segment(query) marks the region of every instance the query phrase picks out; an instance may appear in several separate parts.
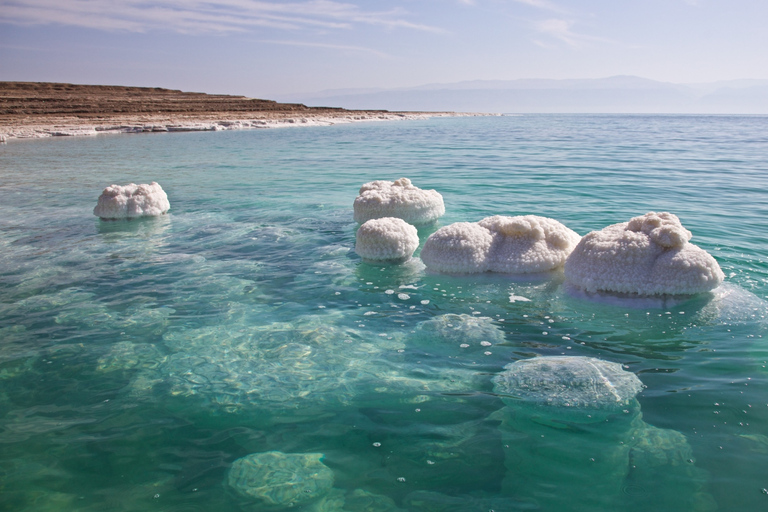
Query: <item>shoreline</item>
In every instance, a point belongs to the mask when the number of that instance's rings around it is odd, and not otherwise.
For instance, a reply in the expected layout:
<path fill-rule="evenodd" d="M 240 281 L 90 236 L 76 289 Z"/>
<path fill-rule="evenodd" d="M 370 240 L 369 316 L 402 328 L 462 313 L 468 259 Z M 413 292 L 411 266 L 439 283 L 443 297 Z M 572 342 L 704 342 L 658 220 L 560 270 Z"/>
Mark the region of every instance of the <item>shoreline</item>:
<path fill-rule="evenodd" d="M 16 139 L 43 138 L 61 136 L 89 136 L 103 134 L 235 130 L 301 126 L 324 126 L 362 122 L 425 119 L 436 117 L 484 116 L 493 114 L 441 112 L 402 112 L 379 110 L 349 110 L 331 107 L 308 107 L 302 104 L 280 103 L 274 101 L 237 96 L 188 92 L 158 88 L 88 85 L 36 82 L 0 82 L 0 142 Z"/>
<path fill-rule="evenodd" d="M 491 116 L 495 114 L 436 112 L 345 111 L 336 113 L 312 114 L 288 113 L 284 114 L 270 113 L 266 115 L 255 111 L 250 116 L 223 114 L 219 116 L 209 114 L 187 115 L 181 117 L 155 116 L 125 116 L 100 120 L 71 118 L 54 118 L 43 121 L 35 119 L 6 126 L 0 124 L 0 143 L 15 139 L 34 139 L 54 137 L 89 136 L 108 134 L 183 132 L 262 129 L 307 126 L 326 126 L 366 122 L 417 120 L 441 117 L 470 117 Z"/>

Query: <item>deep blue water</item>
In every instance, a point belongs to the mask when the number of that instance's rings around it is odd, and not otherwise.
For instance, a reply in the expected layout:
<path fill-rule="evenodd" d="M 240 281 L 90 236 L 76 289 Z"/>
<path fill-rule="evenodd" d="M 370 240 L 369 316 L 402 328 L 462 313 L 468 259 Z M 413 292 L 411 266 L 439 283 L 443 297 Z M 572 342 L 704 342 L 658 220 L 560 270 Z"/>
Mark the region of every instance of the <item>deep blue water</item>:
<path fill-rule="evenodd" d="M 333 475 L 333 490 L 292 510 L 450 511 L 525 510 L 761 510 L 768 506 L 768 328 L 768 116 L 541 116 L 443 119 L 271 130 L 107 136 L 11 141 L 0 150 L 0 510 L 272 510 L 231 490 L 227 470 L 240 457 L 271 451 L 320 454 Z M 722 290 L 672 305 L 596 303 L 565 293 L 561 276 L 536 281 L 498 275 L 444 276 L 426 273 L 418 263 L 384 267 L 367 266 L 355 255 L 352 203 L 363 182 L 402 177 L 443 194 L 447 212 L 437 225 L 419 230 L 421 241 L 441 225 L 491 216 L 534 214 L 555 218 L 581 235 L 653 210 L 674 212 L 694 235 L 691 241 L 713 254 L 727 275 Z M 596 357 L 623 364 L 645 384 L 634 410 L 595 424 L 534 422 L 495 395 L 492 379 L 512 360 L 561 354 Z M 102 222 L 91 213 L 104 186 L 155 180 L 167 191 L 172 209 L 164 218 L 124 222 Z M 482 340 L 468 336 L 465 347 L 430 330 L 440 320 L 483 326 Z"/>

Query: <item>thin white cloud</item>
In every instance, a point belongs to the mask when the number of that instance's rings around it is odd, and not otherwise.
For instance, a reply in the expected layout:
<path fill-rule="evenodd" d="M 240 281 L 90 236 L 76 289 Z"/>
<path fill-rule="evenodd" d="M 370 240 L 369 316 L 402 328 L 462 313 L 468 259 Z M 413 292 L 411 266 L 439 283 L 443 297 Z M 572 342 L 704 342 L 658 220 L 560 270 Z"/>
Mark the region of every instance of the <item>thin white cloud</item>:
<path fill-rule="evenodd" d="M 59 24 L 107 30 L 142 32 L 153 30 L 168 30 L 185 33 L 224 32 L 238 32 L 260 27 L 284 30 L 298 30 L 311 28 L 326 29 L 347 29 L 362 25 L 377 26 L 389 29 L 405 29 L 435 32 L 442 32 L 439 28 L 408 20 L 408 13 L 398 8 L 372 11 L 363 9 L 354 4 L 328 0 L 310 0 L 289 2 L 252 0 L 28 0 L 0 0 L 0 22 L 26 25 L 47 24 Z"/>
<path fill-rule="evenodd" d="M 570 20 L 560 19 L 548 19 L 535 23 L 535 28 L 541 33 L 561 41 L 572 47 L 580 47 L 592 43 L 608 43 L 612 41 L 607 39 L 574 32 L 572 29 L 574 22 Z"/>

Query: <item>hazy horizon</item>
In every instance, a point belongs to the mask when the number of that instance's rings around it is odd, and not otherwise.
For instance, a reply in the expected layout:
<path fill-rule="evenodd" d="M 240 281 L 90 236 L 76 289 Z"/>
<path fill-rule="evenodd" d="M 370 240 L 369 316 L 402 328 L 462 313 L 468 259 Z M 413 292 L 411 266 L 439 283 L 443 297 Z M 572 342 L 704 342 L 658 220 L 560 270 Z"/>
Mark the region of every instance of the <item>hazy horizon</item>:
<path fill-rule="evenodd" d="M 374 2 L 318 0 L 286 2 L 245 0 L 224 0 L 215 4 L 199 0 L 22 0 L 0 0 L 0 80 L 59 82 L 157 87 L 271 99 L 337 89 L 392 89 L 483 80 L 555 79 L 560 80 L 600 79 L 624 74 L 679 85 L 734 80 L 768 80 L 768 37 L 763 25 L 768 16 L 768 3 L 756 0 L 735 0 L 727 4 L 710 0 L 659 0 L 621 5 L 605 0 L 587 0 L 576 6 L 557 0 L 405 0 Z"/>

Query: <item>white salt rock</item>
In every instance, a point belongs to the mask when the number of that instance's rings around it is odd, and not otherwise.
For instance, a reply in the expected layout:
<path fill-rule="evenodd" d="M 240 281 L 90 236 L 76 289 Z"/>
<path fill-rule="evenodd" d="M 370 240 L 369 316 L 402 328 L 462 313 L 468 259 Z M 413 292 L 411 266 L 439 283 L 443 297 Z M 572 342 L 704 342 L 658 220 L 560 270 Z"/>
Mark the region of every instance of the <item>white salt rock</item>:
<path fill-rule="evenodd" d="M 137 185 L 133 183 L 124 186 L 112 185 L 104 189 L 93 212 L 97 216 L 105 220 L 128 219 L 149 216 L 159 216 L 165 214 L 170 208 L 167 195 L 158 183 L 153 182 L 149 184 L 143 184 Z"/>
<path fill-rule="evenodd" d="M 423 225 L 432 223 L 446 212 L 442 196 L 434 190 L 423 190 L 413 185 L 408 178 L 401 178 L 393 182 L 379 180 L 367 183 L 360 188 L 359 193 L 353 204 L 354 212 L 354 220 L 359 223 L 363 223 L 369 220 L 386 217 L 400 218 L 413 225 Z"/>
<path fill-rule="evenodd" d="M 709 253 L 688 241 L 693 237 L 674 214 L 650 212 L 624 223 L 615 224 L 585 235 L 565 263 L 565 279 L 568 284 L 587 292 L 605 292 L 635 294 L 644 296 L 661 295 L 687 295 L 709 291 L 719 286 L 724 281 L 724 275 L 717 262 Z"/>
<path fill-rule="evenodd" d="M 580 240 L 579 235 L 554 219 L 531 215 L 514 217 L 504 216 L 492 216 L 475 223 L 456 223 L 439 229 L 427 239 L 421 253 L 421 258 L 428 269 L 439 272 L 458 273 L 498 272 L 503 273 L 526 274 L 551 271 L 562 267 L 570 253 Z"/>
<path fill-rule="evenodd" d="M 369 220 L 362 224 L 357 232 L 355 250 L 358 255 L 365 260 L 376 262 L 402 262 L 410 259 L 419 244 L 418 234 L 415 227 L 398 218 L 387 217 Z"/>

